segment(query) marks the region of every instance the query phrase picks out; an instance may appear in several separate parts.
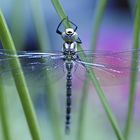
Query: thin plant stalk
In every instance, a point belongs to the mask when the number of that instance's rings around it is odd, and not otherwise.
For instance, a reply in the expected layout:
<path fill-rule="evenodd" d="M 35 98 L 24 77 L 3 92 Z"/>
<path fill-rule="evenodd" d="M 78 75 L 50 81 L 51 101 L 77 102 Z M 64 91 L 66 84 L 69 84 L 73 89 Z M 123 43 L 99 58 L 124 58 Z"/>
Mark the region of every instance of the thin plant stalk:
<path fill-rule="evenodd" d="M 95 74 L 94 74 L 92 69 L 87 67 L 86 70 L 87 68 L 87 72 L 90 79 L 96 90 L 101 102 L 106 113 L 110 122 L 115 133 L 117 138 L 120 140 L 124 140 L 124 138 L 122 134 L 120 129 L 119 128 L 115 118 L 108 103 L 103 91 L 101 88 L 99 83 L 97 79 L 96 78 Z M 53 5 L 57 12 L 57 13 L 61 18 L 62 19 L 66 17 L 66 13 L 65 15 L 64 11 L 61 6 L 59 0 L 51 0 Z M 82 50 L 81 46 L 78 43 L 78 50 Z M 63 25 L 66 27 L 70 27 L 70 25 Z M 85 53 L 84 55 L 83 53 L 83 59 L 84 57 Z"/>
<path fill-rule="evenodd" d="M 81 99 L 80 103 L 81 103 L 79 112 L 79 116 L 78 129 L 77 138 L 78 140 L 82 140 L 84 137 L 84 126 L 85 116 L 87 108 L 87 104 L 86 106 L 88 99 L 88 93 L 90 81 L 88 78 L 87 76 L 83 84 L 83 91 L 82 89 Z M 92 37 L 90 48 L 90 50 L 96 51 L 97 40 L 98 38 L 98 34 L 100 27 L 103 16 L 105 11 L 105 7 L 107 3 L 107 0 L 99 0 L 97 4 L 97 7 L 95 11 L 95 17 L 93 22 Z"/>
<path fill-rule="evenodd" d="M 41 140 L 41 136 L 37 121 L 36 115 L 33 106 L 29 93 L 24 77 L 20 63 L 18 59 L 19 58 L 14 58 L 16 59 L 13 59 L 9 62 L 11 67 L 14 67 L 16 70 L 16 72 L 12 70 L 12 73 L 15 83 L 18 93 L 18 94 L 20 98 L 25 115 L 29 128 L 31 135 L 33 140 Z M 11 36 L 9 31 L 4 17 L 1 11 L 0 12 L 0 39 L 2 43 L 4 49 L 12 50 L 10 51 L 14 54 L 16 54 L 16 50 L 14 44 L 14 43 Z"/>
<path fill-rule="evenodd" d="M 14 0 L 13 0 L 11 4 L 10 18 L 10 22 L 9 20 L 11 27 L 11 32 L 13 40 L 14 40 L 15 46 L 17 46 L 20 51 L 23 48 L 26 37 L 27 29 L 26 27 L 27 25 L 25 21 L 26 21 L 27 13 L 26 14 L 27 10 L 25 10 L 26 5 L 27 3 L 26 1 Z"/>
<path fill-rule="evenodd" d="M 85 133 L 84 128 L 84 127 L 86 120 L 85 121 L 86 116 L 86 112 L 87 108 L 88 96 L 89 84 L 89 80 L 87 77 L 84 81 L 84 83 L 82 89 L 82 93 L 80 101 L 80 107 L 78 117 L 78 123 L 77 136 L 77 140 L 83 140 L 84 138 L 84 133 L 85 135 L 84 131 Z"/>
<path fill-rule="evenodd" d="M 87 70 L 89 74 L 88 75 L 91 80 L 91 81 L 94 86 L 96 90 L 96 92 L 97 92 L 102 104 L 105 111 L 110 122 L 113 129 L 115 133 L 117 138 L 119 139 L 117 140 L 124 140 L 124 138 L 120 129 L 118 126 L 117 122 L 113 114 L 106 98 L 103 91 L 100 86 L 98 80 L 97 80 L 95 75 L 92 71 L 92 69 L 88 68 Z"/>
<path fill-rule="evenodd" d="M 128 110 L 126 123 L 125 130 L 124 136 L 125 134 L 125 139 L 128 140 L 129 137 L 132 124 L 133 117 L 134 107 L 135 100 L 136 88 L 137 75 L 137 71 L 133 71 L 132 69 L 131 73 L 130 86 L 129 93 L 129 97 Z M 134 49 L 138 49 L 139 47 L 139 40 L 140 34 L 139 36 L 140 30 L 140 0 L 137 0 L 136 11 L 134 26 Z M 132 57 L 132 65 L 131 63 L 132 68 L 136 68 L 138 67 L 139 53 L 139 52 L 135 53 L 134 53 Z"/>
<path fill-rule="evenodd" d="M 65 18 L 67 18 L 67 16 L 64 11 L 59 1 L 60 0 L 51 0 L 52 3 L 57 13 L 61 19 L 61 20 Z M 71 27 L 71 25 L 66 19 L 63 23 L 64 27 L 66 28 Z"/>
<path fill-rule="evenodd" d="M 48 31 L 45 20 L 42 9 L 41 5 L 41 1 L 39 0 L 30 0 L 32 13 L 35 27 L 37 35 L 38 43 L 39 41 L 39 46 L 41 50 L 46 51 L 46 49 L 50 49 L 50 42 L 49 38 Z"/>
<path fill-rule="evenodd" d="M 0 77 L 0 115 L 2 126 L 3 136 L 5 140 L 11 140 L 10 133 L 10 128 L 8 120 L 9 120 L 8 116 L 6 100 L 6 96 L 4 92 L 4 86 L 2 81 L 2 77 Z"/>
<path fill-rule="evenodd" d="M 101 22 L 103 18 L 105 10 L 106 4 L 107 4 L 107 0 L 99 0 L 97 4 L 97 7 L 95 11 L 95 17 L 93 23 L 94 23 L 92 28 L 94 29 L 92 29 L 93 33 L 92 31 L 93 35 L 92 33 L 91 48 L 90 46 L 91 50 L 96 51 L 98 36 L 98 35 L 100 28 L 102 22 Z"/>
<path fill-rule="evenodd" d="M 31 0 L 31 4 L 33 17 L 35 26 L 39 44 L 40 50 L 44 51 L 46 50 L 50 50 L 50 43 L 49 38 L 47 32 L 47 28 L 45 24 L 45 21 L 43 13 L 41 6 L 41 4 L 39 0 Z M 51 119 L 51 125 L 53 130 L 52 131 L 56 140 L 62 140 L 60 125 L 60 121 L 58 112 L 58 108 L 55 102 L 54 92 L 53 88 L 54 90 L 53 84 L 49 82 L 49 76 L 46 70 L 46 73 L 44 73 L 48 80 L 44 82 L 46 82 L 45 91 L 48 93 L 45 93 L 46 98 L 48 102 L 48 109 L 49 115 Z"/>

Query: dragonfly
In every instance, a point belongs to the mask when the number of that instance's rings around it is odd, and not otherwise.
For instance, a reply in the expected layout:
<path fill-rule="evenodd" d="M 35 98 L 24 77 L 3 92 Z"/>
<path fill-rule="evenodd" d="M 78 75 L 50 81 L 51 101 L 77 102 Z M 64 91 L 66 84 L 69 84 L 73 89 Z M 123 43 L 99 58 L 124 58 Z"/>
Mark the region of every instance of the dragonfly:
<path fill-rule="evenodd" d="M 140 72 L 140 60 L 134 60 L 138 63 L 138 67 L 134 68 L 131 67 L 131 58 L 132 54 L 136 54 L 140 55 L 140 50 L 136 49 L 137 50 L 124 51 L 120 52 L 100 51 L 95 52 L 88 50 L 78 51 L 78 44 L 81 44 L 82 42 L 77 33 L 78 26 L 67 18 L 64 18 L 58 25 L 56 31 L 56 33 L 60 35 L 62 38 L 64 42 L 62 47 L 62 51 L 58 52 L 47 53 L 43 52 L 38 52 L 20 51 L 15 54 L 11 53 L 11 51 L 2 49 L 0 51 L 0 75 L 4 70 L 4 73 L 7 69 L 11 69 L 8 66 L 8 62 L 13 59 L 18 58 L 20 61 L 21 65 L 24 70 L 28 69 L 30 73 L 35 72 L 35 76 L 40 74 L 42 72 L 47 71 L 51 73 L 51 79 L 58 77 L 60 78 L 65 72 L 66 78 L 66 104 L 65 127 L 65 131 L 67 135 L 70 131 L 71 118 L 72 104 L 72 78 L 73 74 L 81 79 L 86 77 L 87 69 L 87 68 L 91 68 L 95 73 L 100 83 L 109 85 L 113 84 L 117 84 L 121 81 L 127 80 L 131 71 L 136 71 Z M 73 27 L 69 28 L 67 28 L 63 31 L 60 31 L 60 27 L 65 20 L 67 20 L 71 23 Z M 46 77 L 43 75 L 41 75 L 41 79 L 42 78 Z M 83 55 L 84 53 L 84 57 L 82 57 Z"/>

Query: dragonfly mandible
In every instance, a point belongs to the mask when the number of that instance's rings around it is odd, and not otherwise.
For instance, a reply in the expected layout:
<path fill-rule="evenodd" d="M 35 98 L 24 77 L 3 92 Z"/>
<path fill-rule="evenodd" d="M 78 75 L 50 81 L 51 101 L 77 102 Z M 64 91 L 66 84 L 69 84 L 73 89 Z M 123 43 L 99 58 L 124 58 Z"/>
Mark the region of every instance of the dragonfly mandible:
<path fill-rule="evenodd" d="M 52 77 L 54 73 L 54 71 L 63 73 L 65 68 L 66 74 L 66 101 L 65 132 L 68 134 L 70 131 L 71 114 L 72 94 L 72 76 L 74 72 L 76 76 L 78 75 L 82 77 L 83 77 L 86 71 L 87 66 L 88 67 L 92 68 L 96 75 L 99 82 L 107 84 L 116 84 L 119 80 L 119 82 L 128 78 L 129 75 L 131 70 L 138 70 L 139 73 L 140 71 L 140 65 L 136 68 L 131 68 L 131 58 L 132 54 L 139 53 L 140 56 L 140 50 L 135 50 L 119 52 L 109 52 L 101 51 L 97 52 L 89 51 L 78 51 L 77 49 L 77 45 L 82 43 L 76 31 L 78 27 L 72 22 L 67 18 L 64 18 L 59 24 L 56 30 L 56 34 L 57 32 L 61 36 L 64 41 L 62 49 L 62 51 L 58 52 L 51 53 L 37 52 L 19 51 L 16 55 L 12 54 L 10 50 L 5 50 L 1 49 L 0 52 L 0 64 L 1 70 L 0 68 L 1 73 L 6 70 L 10 69 L 7 64 L 9 60 L 13 59 L 17 56 L 23 68 L 24 69 L 28 69 L 32 72 L 33 72 L 41 73 L 41 71 L 48 71 L 52 72 Z M 64 20 L 68 20 L 74 27 L 74 29 L 72 28 L 67 28 L 62 32 L 60 31 L 60 27 Z M 84 58 L 80 57 L 83 53 L 85 54 Z M 138 58 L 138 64 L 140 64 L 140 60 Z M 58 74 L 61 78 L 61 74 L 58 73 Z M 83 73 L 82 76 L 78 74 Z M 102 74 L 103 72 L 104 76 Z M 111 83 L 108 82 L 111 81 Z M 43 75 L 42 78 L 44 77 Z"/>

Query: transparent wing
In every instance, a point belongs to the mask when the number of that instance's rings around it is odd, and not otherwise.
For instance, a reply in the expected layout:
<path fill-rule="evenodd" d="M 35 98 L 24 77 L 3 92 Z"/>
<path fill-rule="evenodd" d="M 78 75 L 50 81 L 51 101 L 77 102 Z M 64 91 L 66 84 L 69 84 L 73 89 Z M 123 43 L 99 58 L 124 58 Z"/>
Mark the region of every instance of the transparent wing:
<path fill-rule="evenodd" d="M 102 51 L 94 53 L 93 53 L 90 51 L 84 51 L 85 55 L 84 57 L 82 52 L 79 51 L 78 54 L 80 59 L 78 59 L 76 60 L 78 64 L 77 64 L 78 66 L 76 71 L 78 71 L 82 74 L 78 76 L 81 77 L 85 77 L 86 70 L 85 70 L 84 66 L 90 67 L 92 68 L 101 84 L 106 85 L 120 84 L 125 82 L 129 81 L 130 75 L 131 70 L 135 71 L 137 69 L 140 74 L 140 59 L 136 60 L 135 58 L 135 62 L 139 63 L 137 68 L 131 68 L 131 62 L 132 54 L 136 55 L 137 52 L 139 56 L 140 54 L 140 50 L 130 50 L 132 51 L 116 52 L 106 52 Z M 75 73 L 78 74 L 78 73 L 79 72 Z"/>
<path fill-rule="evenodd" d="M 26 51 L 17 52 L 17 54 L 16 55 L 10 51 L 8 50 L 0 50 L 0 73 L 4 78 L 8 78 L 7 73 L 8 72 L 12 71 L 11 70 L 18 74 L 16 68 L 12 67 L 11 68 L 9 62 L 16 58 L 18 58 L 20 62 L 24 73 L 27 79 L 31 79 L 38 80 L 38 84 L 40 80 L 41 81 L 47 80 L 47 76 L 45 76 L 46 72 L 46 70 L 50 77 L 51 75 L 51 80 L 55 81 L 56 80 L 60 78 L 64 75 L 63 66 L 63 56 L 61 52 L 57 53 L 51 53 L 33 52 L 24 52 Z"/>

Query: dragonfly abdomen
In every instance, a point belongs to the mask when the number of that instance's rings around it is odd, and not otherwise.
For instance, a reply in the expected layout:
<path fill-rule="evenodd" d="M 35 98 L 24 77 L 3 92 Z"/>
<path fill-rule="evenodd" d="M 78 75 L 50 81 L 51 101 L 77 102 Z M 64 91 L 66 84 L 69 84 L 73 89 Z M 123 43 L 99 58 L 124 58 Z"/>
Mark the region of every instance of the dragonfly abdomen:
<path fill-rule="evenodd" d="M 71 110 L 72 98 L 71 100 L 72 96 L 72 74 L 71 73 L 73 65 L 72 63 L 68 63 L 67 65 L 66 63 L 67 73 L 67 79 L 66 86 L 67 90 L 66 97 L 66 115 L 65 130 L 66 134 L 68 134 L 70 130 L 70 124 L 71 114 Z"/>

